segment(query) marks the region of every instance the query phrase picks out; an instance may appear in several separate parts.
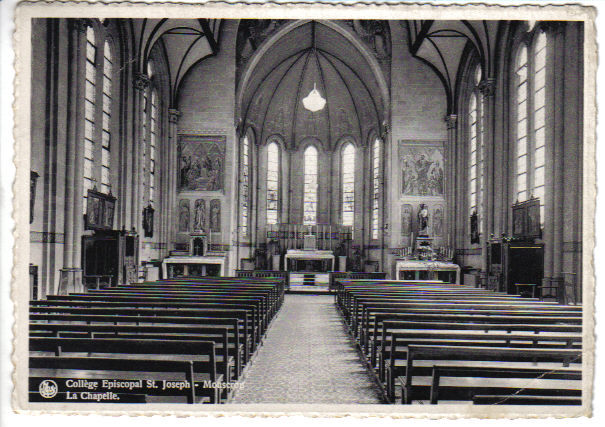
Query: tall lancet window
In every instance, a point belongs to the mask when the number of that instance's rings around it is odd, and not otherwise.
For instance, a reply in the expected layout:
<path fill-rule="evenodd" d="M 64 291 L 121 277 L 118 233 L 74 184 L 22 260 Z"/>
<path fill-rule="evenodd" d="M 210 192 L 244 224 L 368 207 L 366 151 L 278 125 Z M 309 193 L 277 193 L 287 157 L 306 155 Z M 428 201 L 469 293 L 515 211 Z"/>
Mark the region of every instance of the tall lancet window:
<path fill-rule="evenodd" d="M 372 149 L 372 180 L 373 184 L 372 191 L 372 208 L 371 227 L 372 239 L 378 239 L 379 231 L 379 212 L 380 186 L 380 162 L 381 144 L 379 139 L 376 139 L 373 144 Z"/>
<path fill-rule="evenodd" d="M 246 135 L 242 141 L 241 154 L 241 178 L 240 182 L 241 188 L 241 199 L 240 220 L 241 234 L 244 236 L 248 235 L 249 200 L 249 141 Z"/>
<path fill-rule="evenodd" d="M 303 210 L 303 225 L 317 225 L 318 186 L 318 154 L 317 150 L 313 145 L 306 148 L 304 155 L 304 187 Z"/>
<path fill-rule="evenodd" d="M 95 126 L 96 81 L 96 61 L 97 49 L 94 29 L 88 25 L 86 33 L 86 56 L 85 71 L 84 126 L 84 142 L 83 183 L 83 213 L 86 214 L 87 206 L 87 191 L 94 188 L 94 160 L 95 144 L 94 140 Z"/>
<path fill-rule="evenodd" d="M 153 203 L 155 199 L 156 162 L 156 147 L 158 139 L 158 92 L 156 88 L 153 88 L 151 92 L 150 119 L 149 157 L 149 202 Z"/>
<path fill-rule="evenodd" d="M 149 186 L 149 167 L 150 169 L 149 160 L 149 116 L 151 107 L 150 105 L 149 86 L 142 91 L 141 108 L 141 136 L 142 156 L 142 177 L 148 177 L 142 179 L 142 184 L 143 188 L 142 197 L 144 202 L 148 194 Z M 147 65 L 147 76 L 151 79 L 154 71 L 153 62 L 149 61 Z"/>
<path fill-rule="evenodd" d="M 105 41 L 103 54 L 104 58 L 103 73 L 103 95 L 102 118 L 102 130 L 101 173 L 101 191 L 108 194 L 111 190 L 111 145 L 112 141 L 111 134 L 111 124 L 112 105 L 113 101 L 112 96 L 112 85 L 113 67 L 111 46 L 109 42 Z"/>
<path fill-rule="evenodd" d="M 473 73 L 473 88 L 469 99 L 468 110 L 468 131 L 469 143 L 468 174 L 469 214 L 476 212 L 479 220 L 479 230 L 482 229 L 483 214 L 484 182 L 484 119 L 485 121 L 483 96 L 479 90 L 479 84 L 481 80 L 481 67 L 477 65 Z"/>
<path fill-rule="evenodd" d="M 533 196 L 540 198 L 540 213 L 541 223 L 544 224 L 545 186 L 545 152 L 546 148 L 545 131 L 546 124 L 545 115 L 546 93 L 546 64 L 547 44 L 545 32 L 539 32 L 534 44 L 533 65 L 533 131 L 534 135 L 533 176 Z"/>
<path fill-rule="evenodd" d="M 516 99 L 516 144 L 515 148 L 516 160 L 516 197 L 519 202 L 527 200 L 528 158 L 528 137 L 527 133 L 528 109 L 528 71 L 527 48 L 523 45 L 517 55 L 515 74 L 516 74 L 516 89 L 515 93 Z"/>
<path fill-rule="evenodd" d="M 267 224 L 277 224 L 279 215 L 279 185 L 280 159 L 279 146 L 274 141 L 267 146 Z"/>
<path fill-rule="evenodd" d="M 354 220 L 355 194 L 354 188 L 355 180 L 355 148 L 352 143 L 347 143 L 343 149 L 341 154 L 342 158 L 341 165 L 342 163 L 342 225 L 349 226 L 353 226 Z"/>

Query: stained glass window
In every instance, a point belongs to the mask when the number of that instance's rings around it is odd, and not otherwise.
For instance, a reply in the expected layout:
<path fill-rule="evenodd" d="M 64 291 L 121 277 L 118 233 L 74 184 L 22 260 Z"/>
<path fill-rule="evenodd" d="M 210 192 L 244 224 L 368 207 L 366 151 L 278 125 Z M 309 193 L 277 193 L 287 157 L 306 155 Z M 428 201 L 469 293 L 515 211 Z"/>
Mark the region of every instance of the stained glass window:
<path fill-rule="evenodd" d="M 87 191 L 94 188 L 94 169 L 95 135 L 96 87 L 96 59 L 97 49 L 94 29 L 89 25 L 86 32 L 86 59 L 85 68 L 84 129 L 84 152 L 83 175 L 83 213 L 86 214 L 87 206 Z"/>
<path fill-rule="evenodd" d="M 104 58 L 103 73 L 103 95 L 102 118 L 102 133 L 101 186 L 101 191 L 106 194 L 110 192 L 111 188 L 111 127 L 112 101 L 112 79 L 113 67 L 111 45 L 107 40 L 104 45 L 104 49 L 103 54 Z"/>
<path fill-rule="evenodd" d="M 279 147 L 274 141 L 267 146 L 267 224 L 278 224 L 279 200 L 279 182 L 280 162 Z"/>
<path fill-rule="evenodd" d="M 242 235 L 246 236 L 248 233 L 249 200 L 249 141 L 247 136 L 242 140 L 241 163 L 241 193 L 240 226 Z"/>
<path fill-rule="evenodd" d="M 372 214 L 371 225 L 372 239 L 378 239 L 379 231 L 379 216 L 380 184 L 380 163 L 381 143 L 379 139 L 376 139 L 373 144 L 372 149 Z"/>
<path fill-rule="evenodd" d="M 318 154 L 317 150 L 313 145 L 306 148 L 304 155 L 304 189 L 303 212 L 303 225 L 316 225 L 317 223 L 318 186 Z"/>
<path fill-rule="evenodd" d="M 349 226 L 353 226 L 354 222 L 355 192 L 354 190 L 355 178 L 355 147 L 350 142 L 342 149 L 342 225 Z"/>

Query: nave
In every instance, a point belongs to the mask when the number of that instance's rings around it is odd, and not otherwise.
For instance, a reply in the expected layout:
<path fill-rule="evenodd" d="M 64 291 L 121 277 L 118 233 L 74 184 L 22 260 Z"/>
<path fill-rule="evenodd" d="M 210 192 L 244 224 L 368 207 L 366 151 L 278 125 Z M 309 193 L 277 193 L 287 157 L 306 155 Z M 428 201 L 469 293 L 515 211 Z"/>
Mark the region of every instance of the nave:
<path fill-rule="evenodd" d="M 216 278 L 147 282 L 30 302 L 30 400 L 39 402 L 42 385 L 52 377 L 58 401 L 104 395 L 115 403 L 234 403 L 415 404 L 460 403 L 491 404 L 581 405 L 582 316 L 580 306 L 567 306 L 465 286 L 456 286 L 436 281 L 336 280 L 333 295 L 286 295 L 283 279 Z M 101 383 L 103 379 L 116 382 L 113 388 Z M 156 381 L 157 387 L 150 386 L 148 381 Z M 101 386 L 86 386 L 97 381 Z"/>
<path fill-rule="evenodd" d="M 298 295 L 287 294 L 281 310 L 267 334 L 266 338 L 244 381 L 244 388 L 236 392 L 233 403 L 332 403 L 336 404 L 367 403 L 380 403 L 378 388 L 368 375 L 351 338 L 346 332 L 342 321 L 334 305 L 333 296 L 323 295 Z"/>

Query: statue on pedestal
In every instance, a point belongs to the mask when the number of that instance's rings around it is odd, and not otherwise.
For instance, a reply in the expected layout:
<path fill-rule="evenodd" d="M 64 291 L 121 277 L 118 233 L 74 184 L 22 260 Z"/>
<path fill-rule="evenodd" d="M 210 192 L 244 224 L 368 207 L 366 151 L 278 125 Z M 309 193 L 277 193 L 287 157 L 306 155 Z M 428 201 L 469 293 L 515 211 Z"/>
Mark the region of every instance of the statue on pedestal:
<path fill-rule="evenodd" d="M 426 204 L 421 204 L 420 207 L 418 214 L 419 226 L 419 231 L 418 235 L 421 236 L 428 236 L 428 227 L 429 215 L 428 208 Z"/>

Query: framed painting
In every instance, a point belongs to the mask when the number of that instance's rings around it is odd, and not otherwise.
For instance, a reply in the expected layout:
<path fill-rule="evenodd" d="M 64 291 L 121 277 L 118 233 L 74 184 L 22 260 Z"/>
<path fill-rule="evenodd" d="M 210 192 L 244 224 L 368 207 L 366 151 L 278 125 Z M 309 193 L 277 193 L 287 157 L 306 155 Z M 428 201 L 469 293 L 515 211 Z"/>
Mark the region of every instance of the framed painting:
<path fill-rule="evenodd" d="M 401 174 L 401 192 L 403 196 L 443 196 L 445 192 L 444 189 L 444 153 L 442 142 L 429 143 L 399 140 L 399 158 Z"/>
<path fill-rule="evenodd" d="M 226 136 L 184 135 L 184 134 L 179 135 L 178 152 L 178 173 L 179 191 L 223 191 L 224 187 L 224 171 L 226 147 Z"/>

